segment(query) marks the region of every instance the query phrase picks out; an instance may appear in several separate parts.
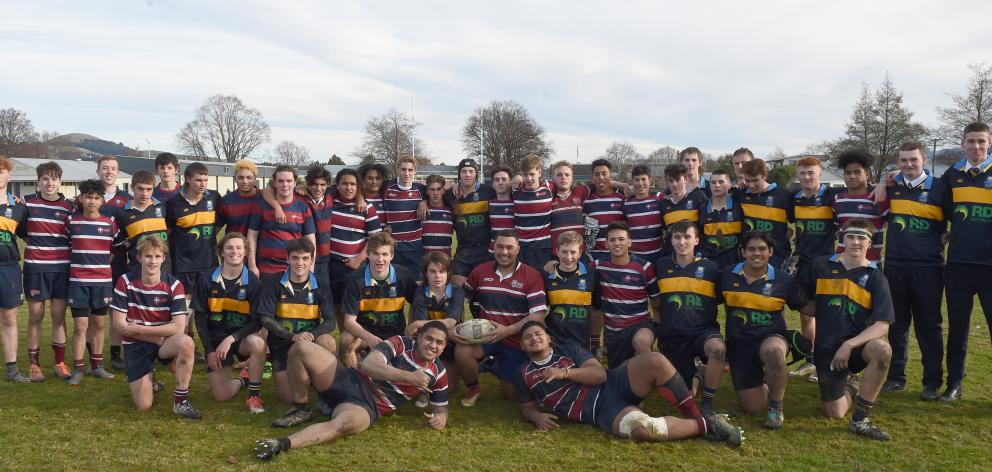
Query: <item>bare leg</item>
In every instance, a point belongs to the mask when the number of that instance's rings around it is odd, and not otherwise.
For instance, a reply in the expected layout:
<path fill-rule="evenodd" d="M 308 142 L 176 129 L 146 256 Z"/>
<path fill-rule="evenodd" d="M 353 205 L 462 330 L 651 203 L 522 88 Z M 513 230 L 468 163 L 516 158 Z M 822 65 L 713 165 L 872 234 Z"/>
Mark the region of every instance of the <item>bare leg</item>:
<path fill-rule="evenodd" d="M 704 346 L 704 350 L 708 360 L 705 369 L 704 379 L 705 387 L 716 389 L 719 387 L 722 378 L 724 374 L 724 366 L 726 362 L 726 346 L 723 340 L 718 337 L 712 337 L 705 342 Z"/>
<path fill-rule="evenodd" d="M 635 334 L 632 340 L 632 346 L 634 349 L 636 354 L 642 354 L 651 352 L 655 339 L 654 333 L 649 328 L 640 328 Z"/>
<path fill-rule="evenodd" d="M 279 372 L 274 372 L 274 378 L 279 396 L 284 403 L 291 404 L 293 403 L 293 392 L 287 371 L 281 371 Z"/>
<path fill-rule="evenodd" d="M 343 436 L 362 432 L 368 429 L 371 424 L 371 418 L 365 409 L 353 404 L 344 403 L 334 408 L 330 421 L 315 424 L 289 436 L 290 443 L 292 448 L 300 448 L 333 441 Z"/>
<path fill-rule="evenodd" d="M 154 398 L 152 379 L 152 374 L 150 373 L 128 384 L 132 395 L 132 399 L 134 404 L 139 411 L 147 411 L 152 407 Z"/>
<path fill-rule="evenodd" d="M 458 373 L 464 381 L 466 385 L 473 385 L 478 383 L 478 359 L 484 355 L 481 345 L 477 345 L 457 344 L 455 351 L 455 357 Z"/>
<path fill-rule="evenodd" d="M 52 299 L 50 302 L 50 309 L 52 322 L 51 331 L 51 338 L 53 343 L 65 344 L 67 339 L 65 319 L 67 308 L 67 301 L 64 299 Z"/>
<path fill-rule="evenodd" d="M 106 315 L 100 316 L 91 316 L 87 334 L 91 345 L 91 355 L 102 355 L 104 344 L 104 329 L 105 327 Z"/>
<path fill-rule="evenodd" d="M 194 342 L 190 336 L 183 334 L 177 334 L 167 338 L 160 348 L 159 353 L 160 358 L 165 359 L 176 359 L 176 364 L 175 377 L 177 390 L 188 390 L 193 370 L 194 352 Z"/>
<path fill-rule="evenodd" d="M 28 305 L 28 314 L 29 316 L 27 334 L 27 347 L 29 351 L 40 349 L 40 340 L 42 323 L 44 318 L 46 301 L 29 300 Z M 54 322 L 53 329 L 54 331 Z"/>
<path fill-rule="evenodd" d="M 330 389 L 334 381 L 337 364 L 337 359 L 332 353 L 313 343 L 299 343 L 290 349 L 287 372 L 286 372 L 291 388 L 290 396 L 291 402 L 300 404 L 309 403 L 309 390 L 311 386 L 319 392 Z"/>
<path fill-rule="evenodd" d="M 865 400 L 873 402 L 877 399 L 886 378 L 892 355 L 892 351 L 890 345 L 885 341 L 881 339 L 874 339 L 865 344 L 862 354 L 863 359 L 868 363 L 863 375 L 860 385 L 859 395 Z"/>
<path fill-rule="evenodd" d="M 0 332 L 0 337 L 3 343 L 3 351 L 5 362 L 16 362 L 18 335 L 17 327 L 16 308 L 10 309 L 0 309 L 0 324 L 2 324 L 2 332 Z"/>
<path fill-rule="evenodd" d="M 72 349 L 73 361 L 83 360 L 85 355 L 86 343 L 89 330 L 89 317 L 74 317 L 73 320 L 74 329 L 73 336 Z"/>
<path fill-rule="evenodd" d="M 788 351 L 788 347 L 785 341 L 781 337 L 775 336 L 764 339 L 761 345 L 759 354 L 764 366 L 765 376 L 765 381 L 768 388 L 768 400 L 778 402 L 779 405 L 783 401 L 788 379 L 785 358 Z"/>
<path fill-rule="evenodd" d="M 266 354 L 266 345 L 264 340 L 259 336 L 255 334 L 251 334 L 241 341 L 239 350 L 239 354 L 249 356 L 247 363 L 249 375 L 249 381 L 255 383 L 261 382 L 263 373 Z"/>

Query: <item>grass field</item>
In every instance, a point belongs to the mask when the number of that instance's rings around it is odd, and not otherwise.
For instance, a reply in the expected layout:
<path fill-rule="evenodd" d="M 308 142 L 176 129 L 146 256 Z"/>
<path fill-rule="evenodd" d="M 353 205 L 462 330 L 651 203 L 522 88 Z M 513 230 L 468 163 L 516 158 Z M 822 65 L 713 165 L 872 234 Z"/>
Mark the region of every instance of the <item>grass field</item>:
<path fill-rule="evenodd" d="M 564 423 L 558 431 L 540 433 L 520 418 L 515 403 L 500 400 L 495 378 L 483 375 L 484 397 L 474 409 L 460 406 L 461 391 L 452 396 L 450 424 L 444 431 L 429 430 L 419 410 L 408 404 L 395 414 L 380 420 L 370 431 L 332 444 L 291 451 L 266 464 L 253 458 L 253 440 L 287 433 L 270 429 L 269 423 L 288 408 L 278 401 L 272 382 L 264 384 L 265 415 L 249 415 L 244 405 L 244 392 L 227 404 L 214 403 L 207 389 L 205 367 L 197 364 L 189 398 L 205 415 L 201 422 L 182 421 L 171 413 L 172 375 L 159 375 L 168 388 L 159 394 L 152 412 L 135 412 L 123 374 L 108 382 L 88 378 L 76 389 L 50 375 L 52 361 L 47 324 L 42 339 L 42 363 L 48 380 L 41 384 L 15 384 L 0 380 L 0 470 L 119 470 L 132 467 L 150 470 L 214 469 L 219 470 L 291 469 L 325 467 L 347 470 L 491 470 L 531 469 L 704 470 L 708 467 L 773 470 L 793 469 L 988 470 L 992 437 L 992 349 L 984 319 L 977 309 L 973 318 L 965 399 L 950 405 L 917 401 L 920 370 L 915 343 L 910 348 L 909 391 L 883 395 L 873 413 L 876 420 L 895 436 L 888 444 L 863 440 L 847 432 L 847 421 L 830 421 L 821 416 L 816 386 L 804 380 L 791 379 L 786 397 L 786 426 L 775 433 L 761 429 L 762 417 L 741 417 L 728 377 L 724 378 L 717 400 L 718 410 L 728 412 L 746 431 L 747 442 L 740 450 L 701 440 L 641 445 L 613 438 L 590 426 Z M 26 370 L 26 310 L 21 308 L 19 358 L 22 371 Z M 653 415 L 678 413 L 653 395 L 646 404 Z"/>

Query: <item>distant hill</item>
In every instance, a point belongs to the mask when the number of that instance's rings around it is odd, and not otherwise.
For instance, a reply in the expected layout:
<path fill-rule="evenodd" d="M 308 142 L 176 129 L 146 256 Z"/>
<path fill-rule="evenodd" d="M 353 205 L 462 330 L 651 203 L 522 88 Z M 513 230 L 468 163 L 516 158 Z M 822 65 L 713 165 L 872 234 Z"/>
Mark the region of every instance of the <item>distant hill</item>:
<path fill-rule="evenodd" d="M 83 133 L 70 133 L 54 138 L 65 145 L 86 150 L 96 154 L 105 155 L 105 154 L 135 156 L 141 155 L 137 150 L 126 146 L 121 143 L 116 143 L 98 138 L 98 137 Z"/>

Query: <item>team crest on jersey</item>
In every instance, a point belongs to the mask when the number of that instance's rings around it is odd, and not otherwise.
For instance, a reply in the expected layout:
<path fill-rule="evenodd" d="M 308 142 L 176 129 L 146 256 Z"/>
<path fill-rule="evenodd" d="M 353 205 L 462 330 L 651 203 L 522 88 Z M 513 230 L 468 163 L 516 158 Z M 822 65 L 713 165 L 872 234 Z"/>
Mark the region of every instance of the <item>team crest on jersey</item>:
<path fill-rule="evenodd" d="M 772 290 L 772 285 L 769 283 L 765 283 L 763 288 L 762 291 L 762 295 L 767 297 L 772 295 L 771 294 Z"/>
<path fill-rule="evenodd" d="M 515 280 L 511 282 L 511 287 L 515 288 L 516 289 L 521 289 L 523 288 L 523 284 L 520 282 Z"/>
<path fill-rule="evenodd" d="M 733 213 L 729 212 L 727 213 L 726 214 L 726 221 L 733 221 Z"/>
<path fill-rule="evenodd" d="M 8 206 L 4 211 L 4 215 L 5 217 L 10 218 L 12 217 L 12 208 L 11 208 Z"/>
<path fill-rule="evenodd" d="M 308 292 L 307 295 L 307 304 L 312 304 L 314 303 L 314 299 L 313 292 Z"/>
<path fill-rule="evenodd" d="M 822 200 L 820 197 L 816 197 L 814 201 L 814 205 L 817 206 L 821 206 L 822 202 Z"/>
<path fill-rule="evenodd" d="M 921 203 L 926 203 L 926 202 L 928 198 L 928 192 L 924 191 L 919 195 L 918 200 Z"/>
<path fill-rule="evenodd" d="M 586 280 L 584 277 L 580 277 L 577 282 L 577 286 L 578 290 L 583 291 L 587 290 L 587 285 Z"/>
<path fill-rule="evenodd" d="M 163 217 L 162 213 L 162 209 L 160 207 L 156 207 L 155 212 L 155 216 L 159 218 Z"/>
<path fill-rule="evenodd" d="M 695 274 L 695 278 L 699 279 L 703 278 L 704 274 L 704 267 L 700 266 L 696 268 Z"/>
<path fill-rule="evenodd" d="M 773 197 L 770 196 L 766 198 L 765 206 L 773 206 L 774 201 Z"/>
<path fill-rule="evenodd" d="M 237 293 L 237 299 L 240 300 L 245 300 L 246 296 L 246 291 L 244 288 L 240 288 L 238 292 Z"/>
<path fill-rule="evenodd" d="M 155 305 L 159 305 L 165 301 L 165 299 L 161 297 L 155 296 L 157 297 L 153 297 L 153 302 Z"/>
<path fill-rule="evenodd" d="M 389 286 L 389 297 L 396 297 L 397 295 L 397 290 L 395 286 L 391 286 L 390 288 Z"/>
<path fill-rule="evenodd" d="M 206 203 L 206 210 L 209 211 L 213 211 L 214 208 L 212 200 L 207 200 Z"/>
<path fill-rule="evenodd" d="M 992 189 L 992 176 L 990 176 L 985 180 L 984 185 L 984 187 L 987 189 Z"/>
<path fill-rule="evenodd" d="M 858 280 L 858 285 L 864 288 L 866 286 L 868 279 L 868 274 L 863 274 Z"/>

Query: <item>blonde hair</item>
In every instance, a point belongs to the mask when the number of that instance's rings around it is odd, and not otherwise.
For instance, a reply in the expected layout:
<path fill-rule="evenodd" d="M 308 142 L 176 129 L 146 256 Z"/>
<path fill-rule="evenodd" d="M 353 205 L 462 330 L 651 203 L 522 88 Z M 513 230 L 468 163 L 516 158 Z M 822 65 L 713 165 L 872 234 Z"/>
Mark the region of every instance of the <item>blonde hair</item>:
<path fill-rule="evenodd" d="M 257 176 L 257 165 L 253 162 L 249 160 L 245 159 L 240 159 L 233 167 L 234 173 L 236 174 L 242 170 L 249 170 L 252 174 Z"/>

